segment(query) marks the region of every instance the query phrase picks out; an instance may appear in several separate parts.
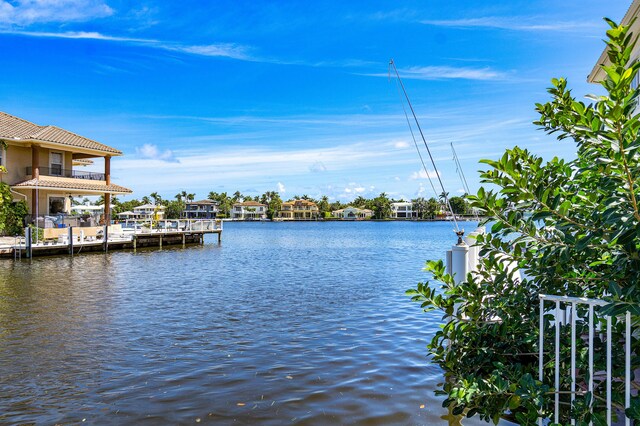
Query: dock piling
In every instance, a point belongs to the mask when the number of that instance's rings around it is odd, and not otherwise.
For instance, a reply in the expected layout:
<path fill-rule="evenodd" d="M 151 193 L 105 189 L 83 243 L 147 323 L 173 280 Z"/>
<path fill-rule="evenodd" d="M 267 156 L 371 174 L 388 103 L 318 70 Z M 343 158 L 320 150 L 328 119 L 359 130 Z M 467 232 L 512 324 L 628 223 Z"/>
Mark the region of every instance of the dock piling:
<path fill-rule="evenodd" d="M 105 254 L 107 251 L 108 253 L 108 225 L 105 224 L 104 226 L 103 237 L 104 243 L 103 241 L 104 247 Z"/>
<path fill-rule="evenodd" d="M 32 255 L 32 228 L 30 227 L 26 227 L 25 230 L 25 243 L 26 257 L 30 259 L 31 259 Z"/>
<path fill-rule="evenodd" d="M 69 253 L 72 257 L 73 255 L 73 226 L 69 226 L 68 229 L 68 237 Z"/>

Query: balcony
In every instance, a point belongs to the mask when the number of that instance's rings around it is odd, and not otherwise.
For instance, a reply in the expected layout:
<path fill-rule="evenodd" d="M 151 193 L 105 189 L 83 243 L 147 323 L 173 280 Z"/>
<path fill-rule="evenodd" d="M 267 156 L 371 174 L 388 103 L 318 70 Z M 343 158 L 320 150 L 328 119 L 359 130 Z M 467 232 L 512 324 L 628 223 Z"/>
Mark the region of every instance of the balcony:
<path fill-rule="evenodd" d="M 39 172 L 41 176 L 52 176 L 70 178 L 93 180 L 103 181 L 106 180 L 104 173 L 100 173 L 80 171 L 69 169 L 63 169 L 59 167 L 39 167 Z M 26 167 L 26 175 L 32 175 L 32 167 Z"/>

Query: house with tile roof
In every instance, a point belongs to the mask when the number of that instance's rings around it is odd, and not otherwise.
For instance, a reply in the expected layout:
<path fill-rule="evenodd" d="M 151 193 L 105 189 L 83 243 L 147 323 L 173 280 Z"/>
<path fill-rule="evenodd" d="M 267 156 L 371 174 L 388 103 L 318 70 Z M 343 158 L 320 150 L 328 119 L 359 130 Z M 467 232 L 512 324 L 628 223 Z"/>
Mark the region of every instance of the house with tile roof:
<path fill-rule="evenodd" d="M 133 217 L 129 217 L 134 219 L 153 220 L 160 220 L 164 219 L 164 216 L 166 207 L 160 204 L 145 204 L 133 208 Z"/>
<path fill-rule="evenodd" d="M 265 219 L 267 216 L 267 206 L 261 203 L 253 201 L 247 201 L 243 202 L 238 202 L 233 204 L 231 211 L 231 218 L 237 220 L 246 220 Z"/>
<path fill-rule="evenodd" d="M 111 182 L 111 158 L 122 155 L 121 151 L 55 126 L 42 126 L 0 111 L 0 138 L 8 145 L 6 150 L 0 150 L 0 165 L 6 166 L 7 172 L 2 181 L 9 184 L 16 201 L 23 199 L 27 202 L 32 219 L 39 217 L 69 214 L 71 210 L 71 197 L 98 195 L 104 195 L 106 209 L 103 216 L 106 221 L 111 220 L 111 196 L 118 194 L 130 194 L 132 190 Z M 93 164 L 93 159 L 99 158 L 104 160 L 104 173 L 98 173 L 79 170 L 76 168 Z"/>
<path fill-rule="evenodd" d="M 298 200 L 291 200 L 283 203 L 279 212 L 278 215 L 282 220 L 313 220 L 318 218 L 320 214 L 318 207 L 314 202 L 307 200 L 302 199 Z"/>
<path fill-rule="evenodd" d="M 339 218 L 345 220 L 369 219 L 373 217 L 373 211 L 369 209 L 362 209 L 351 206 L 345 207 L 347 208 L 332 211 L 332 217 Z"/>
<path fill-rule="evenodd" d="M 218 203 L 208 199 L 188 202 L 185 204 L 185 208 L 182 213 L 182 217 L 188 219 L 215 219 L 218 213 Z"/>

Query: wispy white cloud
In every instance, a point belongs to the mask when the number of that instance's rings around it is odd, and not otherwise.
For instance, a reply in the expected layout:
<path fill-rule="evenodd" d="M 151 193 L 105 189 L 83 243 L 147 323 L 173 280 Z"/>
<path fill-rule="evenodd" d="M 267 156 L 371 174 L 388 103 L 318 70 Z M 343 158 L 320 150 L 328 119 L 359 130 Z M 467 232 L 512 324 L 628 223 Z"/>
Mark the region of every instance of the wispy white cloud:
<path fill-rule="evenodd" d="M 97 40 L 111 42 L 117 42 L 145 46 L 151 48 L 184 53 L 193 55 L 215 57 L 225 57 L 242 60 L 253 60 L 248 54 L 248 47 L 232 43 L 222 43 L 202 45 L 192 45 L 152 39 L 137 38 L 107 35 L 99 32 L 72 31 L 60 32 L 47 32 L 31 31 L 7 29 L 8 30 L 0 30 L 0 34 L 10 34 L 30 37 L 51 38 Z"/>
<path fill-rule="evenodd" d="M 355 193 L 356 194 L 361 194 L 365 192 L 366 188 L 354 182 L 350 182 L 347 187 L 343 188 L 344 193 L 349 194 Z"/>
<path fill-rule="evenodd" d="M 591 30 L 598 27 L 597 23 L 581 21 L 567 21 L 545 22 L 544 18 L 536 17 L 521 17 L 514 16 L 510 17 L 487 17 L 444 20 L 425 20 L 419 21 L 423 24 L 433 26 L 459 28 L 486 28 L 519 31 L 543 31 L 566 32 L 585 30 Z"/>
<path fill-rule="evenodd" d="M 289 59 L 257 55 L 252 52 L 253 49 L 249 46 L 233 43 L 190 44 L 181 42 L 110 35 L 92 31 L 64 31 L 58 32 L 36 31 L 17 29 L 11 26 L 2 26 L 2 11 L 0 8 L 0 34 L 19 35 L 29 37 L 96 40 L 110 42 L 116 42 L 175 52 L 192 55 L 211 57 L 224 57 L 244 61 L 296 66 L 338 68 L 363 68 L 380 65 L 375 62 L 352 59 L 329 61 L 313 61 Z M 364 111 L 371 109 L 365 104 Z M 3 0 L 0 0 L 1 8 Z"/>
<path fill-rule="evenodd" d="M 398 141 L 394 142 L 394 147 L 398 149 L 404 149 L 409 147 L 409 143 L 405 141 Z"/>
<path fill-rule="evenodd" d="M 248 47 L 232 43 L 222 43 L 202 45 L 187 45 L 167 43 L 160 42 L 155 44 L 152 43 L 151 46 L 162 49 L 167 50 L 202 56 L 217 57 L 225 57 L 242 60 L 251 61 L 257 60 L 247 54 Z"/>
<path fill-rule="evenodd" d="M 277 185 L 277 191 L 280 193 L 285 193 L 286 191 L 285 185 L 281 182 L 278 182 Z"/>
<path fill-rule="evenodd" d="M 140 147 L 136 147 L 136 152 L 139 157 L 143 159 L 152 160 L 157 160 L 165 162 L 179 163 L 180 162 L 175 156 L 173 152 L 169 149 L 162 151 L 155 145 L 151 144 L 145 144 Z"/>
<path fill-rule="evenodd" d="M 437 178 L 439 175 L 439 173 L 430 170 L 426 171 L 423 169 L 420 170 L 412 173 L 409 178 L 412 180 Z"/>
<path fill-rule="evenodd" d="M 327 168 L 324 163 L 320 161 L 316 161 L 310 166 L 309 170 L 312 172 L 317 173 L 326 172 L 327 170 Z"/>
<path fill-rule="evenodd" d="M 422 67 L 412 67 L 397 70 L 404 79 L 431 80 L 462 79 L 471 80 L 498 80 L 507 78 L 508 74 L 488 67 L 478 68 L 443 66 L 426 66 Z M 359 75 L 388 78 L 388 74 L 384 73 L 360 73 Z"/>
<path fill-rule="evenodd" d="M 13 2 L 9 2 L 5 0 L 0 0 L 0 24 L 9 25 L 17 25 L 21 26 L 37 23 L 61 23 L 85 21 L 93 19 L 111 16 L 115 11 L 101 0 L 17 0 Z"/>
<path fill-rule="evenodd" d="M 0 30 L 0 33 L 18 35 L 30 37 L 47 38 L 79 39 L 86 39 L 110 41 L 128 42 L 137 43 L 160 43 L 156 40 L 136 38 L 113 36 L 103 34 L 98 32 L 86 31 L 45 32 L 21 30 L 8 29 L 4 30 Z"/>

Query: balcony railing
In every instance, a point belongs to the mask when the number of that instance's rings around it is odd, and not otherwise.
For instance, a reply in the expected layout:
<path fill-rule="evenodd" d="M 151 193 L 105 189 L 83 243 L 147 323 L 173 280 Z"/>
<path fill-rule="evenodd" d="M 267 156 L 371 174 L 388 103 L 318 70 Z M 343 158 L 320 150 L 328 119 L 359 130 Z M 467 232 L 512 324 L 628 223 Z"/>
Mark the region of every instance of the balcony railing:
<path fill-rule="evenodd" d="M 100 173 L 80 171 L 69 169 L 64 169 L 57 167 L 39 167 L 39 174 L 43 176 L 54 176 L 61 177 L 82 179 L 93 180 L 105 180 L 105 177 L 104 173 Z M 26 167 L 26 175 L 32 175 L 32 167 Z"/>

